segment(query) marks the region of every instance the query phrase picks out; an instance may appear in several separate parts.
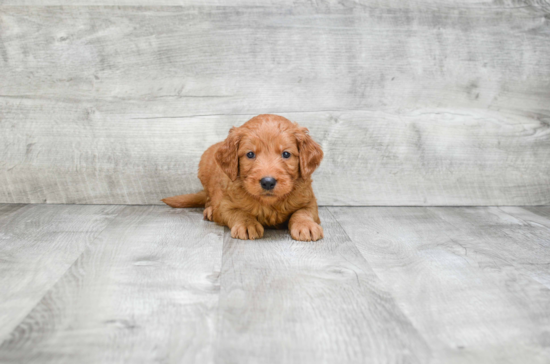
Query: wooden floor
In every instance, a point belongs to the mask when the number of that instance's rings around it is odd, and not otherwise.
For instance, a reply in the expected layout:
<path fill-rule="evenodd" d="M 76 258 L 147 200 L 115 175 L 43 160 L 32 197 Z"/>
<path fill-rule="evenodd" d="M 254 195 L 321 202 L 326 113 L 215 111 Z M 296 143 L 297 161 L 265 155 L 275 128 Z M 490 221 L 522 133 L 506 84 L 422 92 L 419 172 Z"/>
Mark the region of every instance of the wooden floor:
<path fill-rule="evenodd" d="M 267 230 L 264 239 L 253 241 L 232 240 L 227 229 L 202 220 L 201 210 L 177 210 L 159 206 L 68 205 L 0 205 L 0 363 L 428 363 L 550 363 L 550 207 L 437 207 L 342 207 L 320 208 L 326 238 L 317 243 L 291 241 L 287 231 Z"/>

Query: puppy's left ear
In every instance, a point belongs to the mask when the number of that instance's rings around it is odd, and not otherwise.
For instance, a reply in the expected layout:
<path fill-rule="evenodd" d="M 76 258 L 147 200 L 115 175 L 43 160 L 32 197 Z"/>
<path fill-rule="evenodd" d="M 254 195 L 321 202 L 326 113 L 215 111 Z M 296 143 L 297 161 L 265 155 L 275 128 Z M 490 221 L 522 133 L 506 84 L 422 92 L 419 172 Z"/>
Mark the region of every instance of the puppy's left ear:
<path fill-rule="evenodd" d="M 319 144 L 312 139 L 307 128 L 303 127 L 297 127 L 295 135 L 299 152 L 300 172 L 303 178 L 309 178 L 320 164 L 323 158 L 323 152 Z"/>
<path fill-rule="evenodd" d="M 235 181 L 238 175 L 238 149 L 241 137 L 241 133 L 240 133 L 238 128 L 232 127 L 230 131 L 228 136 L 218 149 L 216 152 L 215 157 L 216 161 L 220 167 L 224 172 L 231 180 L 231 181 Z"/>

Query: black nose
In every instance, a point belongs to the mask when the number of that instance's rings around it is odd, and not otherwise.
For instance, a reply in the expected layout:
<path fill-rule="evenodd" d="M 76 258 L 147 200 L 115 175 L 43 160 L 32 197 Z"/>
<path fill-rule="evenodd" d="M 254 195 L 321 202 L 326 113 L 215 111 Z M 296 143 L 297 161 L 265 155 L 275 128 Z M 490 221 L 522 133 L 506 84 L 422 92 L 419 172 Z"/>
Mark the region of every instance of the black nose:
<path fill-rule="evenodd" d="M 277 182 L 275 178 L 271 177 L 265 177 L 261 179 L 260 182 L 261 185 L 264 190 L 273 190 Z"/>

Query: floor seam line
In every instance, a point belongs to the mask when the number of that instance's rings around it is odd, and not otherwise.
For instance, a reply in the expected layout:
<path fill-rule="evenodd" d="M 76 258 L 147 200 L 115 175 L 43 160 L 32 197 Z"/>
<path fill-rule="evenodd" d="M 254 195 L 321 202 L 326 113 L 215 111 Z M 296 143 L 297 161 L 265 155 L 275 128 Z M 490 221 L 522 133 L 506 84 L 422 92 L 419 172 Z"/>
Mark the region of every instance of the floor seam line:
<path fill-rule="evenodd" d="M 429 350 L 430 354 L 433 359 L 433 348 L 429 344 L 429 342 L 425 336 L 424 336 L 411 319 L 405 312 L 399 304 L 395 296 L 392 292 L 385 288 L 386 286 L 385 282 L 384 282 L 372 267 L 372 266 L 358 247 L 355 241 L 351 238 L 347 232 L 336 218 L 330 209 L 330 207 L 326 207 L 326 209 L 335 221 L 345 234 L 364 260 L 368 265 L 372 273 L 378 280 L 382 287 L 384 292 L 386 292 L 391 298 L 396 308 L 403 316 L 408 322 L 411 326 L 422 339 Z"/>
<path fill-rule="evenodd" d="M 82 250 L 75 259 L 70 264 L 67 268 L 48 288 L 41 297 L 37 300 L 36 304 L 29 309 L 22 318 L 6 336 L 0 339 L 0 347 L 10 338 L 12 334 L 25 320 L 42 301 L 54 288 L 63 278 L 67 273 L 81 257 L 87 250 L 90 247 L 97 241 L 99 236 L 107 229 L 126 207 L 122 207 L 118 213 L 113 218 L 109 223 L 95 235 L 90 243 L 86 244 Z M 33 205 L 31 204 L 27 204 L 26 206 Z"/>
<path fill-rule="evenodd" d="M 222 248 L 221 246 L 220 267 L 220 271 L 218 277 L 219 287 L 215 318 L 215 332 L 214 337 L 212 343 L 212 364 L 217 363 L 216 358 L 217 350 L 216 350 L 218 339 L 220 335 L 220 328 L 221 316 L 222 318 L 220 307 L 221 307 L 222 279 L 222 275 L 224 263 L 225 239 L 227 231 L 226 226 L 220 226 L 222 230 L 221 239 Z"/>

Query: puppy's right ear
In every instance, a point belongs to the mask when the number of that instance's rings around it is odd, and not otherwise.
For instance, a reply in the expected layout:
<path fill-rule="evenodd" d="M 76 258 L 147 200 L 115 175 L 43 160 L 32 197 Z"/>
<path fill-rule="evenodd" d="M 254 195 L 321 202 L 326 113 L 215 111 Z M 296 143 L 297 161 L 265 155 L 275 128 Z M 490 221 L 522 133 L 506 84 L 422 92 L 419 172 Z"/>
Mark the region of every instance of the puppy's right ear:
<path fill-rule="evenodd" d="M 238 128 L 232 127 L 229 132 L 228 136 L 218 149 L 216 152 L 215 157 L 216 161 L 221 168 L 224 172 L 231 180 L 231 181 L 235 181 L 238 175 L 238 151 L 239 143 L 241 138 L 241 134 Z"/>

